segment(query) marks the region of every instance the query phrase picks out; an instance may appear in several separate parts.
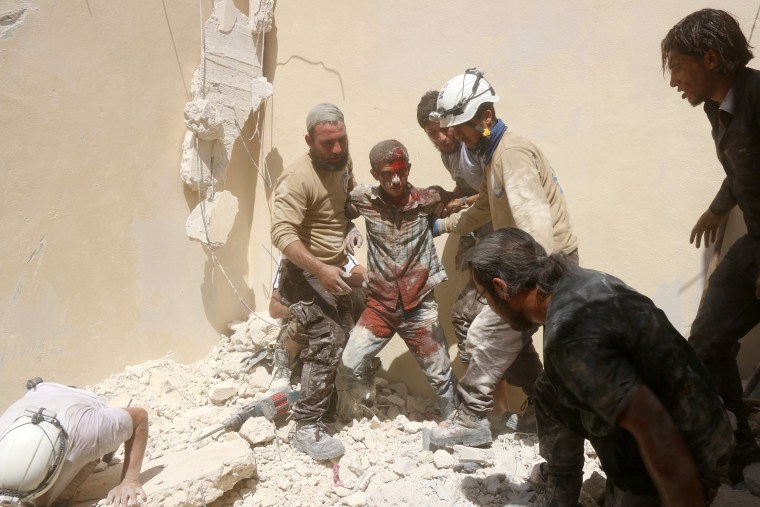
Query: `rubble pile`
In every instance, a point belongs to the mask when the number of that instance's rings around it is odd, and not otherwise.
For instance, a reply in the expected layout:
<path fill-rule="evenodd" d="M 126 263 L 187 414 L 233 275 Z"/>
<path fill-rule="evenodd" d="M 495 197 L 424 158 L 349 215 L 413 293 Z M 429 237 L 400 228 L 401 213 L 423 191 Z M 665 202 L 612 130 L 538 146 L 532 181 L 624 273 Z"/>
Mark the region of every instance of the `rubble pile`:
<path fill-rule="evenodd" d="M 541 460 L 536 436 L 511 432 L 493 425 L 497 435 L 491 448 L 483 449 L 457 446 L 452 450 L 426 448 L 422 434 L 436 425 L 433 400 L 410 396 L 404 383 L 390 383 L 382 377 L 376 378 L 377 401 L 364 418 L 345 425 L 337 421 L 328 424 L 347 449 L 337 465 L 317 462 L 288 444 L 293 424 L 285 418 L 271 422 L 262 417 L 249 418 L 238 433 L 221 431 L 199 441 L 199 437 L 219 427 L 223 421 L 244 406 L 266 395 L 270 378 L 265 361 L 253 364 L 277 335 L 280 327 L 265 314 L 252 314 L 247 322 L 234 324 L 232 337 L 223 336 L 202 361 L 185 366 L 168 357 L 129 367 L 91 388 L 115 406 L 142 406 L 150 413 L 150 437 L 141 478 L 149 498 L 148 505 L 217 507 L 346 505 L 483 506 L 531 505 L 535 495 L 530 480 Z M 103 463 L 78 492 L 74 506 L 96 505 L 118 481 L 123 455 L 123 446 L 108 467 Z M 601 506 L 606 481 L 592 447 L 587 442 L 582 506 Z M 747 492 L 725 489 L 720 505 L 751 505 L 760 500 Z"/>

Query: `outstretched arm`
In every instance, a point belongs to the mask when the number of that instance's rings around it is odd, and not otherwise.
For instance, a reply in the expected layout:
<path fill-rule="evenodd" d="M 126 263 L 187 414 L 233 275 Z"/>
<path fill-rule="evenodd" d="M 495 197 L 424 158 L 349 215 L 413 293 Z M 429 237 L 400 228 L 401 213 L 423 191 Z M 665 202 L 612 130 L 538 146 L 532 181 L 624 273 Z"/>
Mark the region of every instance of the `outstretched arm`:
<path fill-rule="evenodd" d="M 125 455 L 120 484 L 110 491 L 107 497 L 108 503 L 117 506 L 137 505 L 138 496 L 143 501 L 147 501 L 147 496 L 139 480 L 140 472 L 147 445 L 148 435 L 148 415 L 146 410 L 142 408 L 123 408 L 132 418 L 133 430 L 132 436 L 125 443 Z"/>
<path fill-rule="evenodd" d="M 658 490 L 663 505 L 670 507 L 705 506 L 705 499 L 702 486 L 695 463 L 681 435 L 672 418 L 656 395 L 645 385 L 641 385 L 634 394 L 629 405 L 621 412 L 617 423 L 632 434 L 636 441 L 647 469 Z"/>

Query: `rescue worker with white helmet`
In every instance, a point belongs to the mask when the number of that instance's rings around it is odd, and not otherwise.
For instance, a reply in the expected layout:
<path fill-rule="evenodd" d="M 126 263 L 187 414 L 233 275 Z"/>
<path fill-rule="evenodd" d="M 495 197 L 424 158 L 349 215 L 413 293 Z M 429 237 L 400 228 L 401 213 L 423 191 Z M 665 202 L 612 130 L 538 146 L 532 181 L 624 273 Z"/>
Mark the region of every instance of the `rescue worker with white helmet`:
<path fill-rule="evenodd" d="M 133 505 L 148 498 L 138 479 L 148 440 L 148 415 L 144 408 L 111 408 L 94 393 L 68 386 L 41 382 L 31 384 L 25 396 L 12 404 L 0 417 L 0 506 L 20 505 L 45 506 L 70 499 L 102 457 L 117 450 L 121 444 L 126 444 L 120 484 L 109 491 L 107 497 L 109 504 L 117 506 Z"/>
<path fill-rule="evenodd" d="M 452 127 L 457 140 L 462 142 L 481 159 L 484 167 L 483 178 L 478 197 L 470 207 L 448 217 L 436 220 L 433 226 L 434 235 L 452 232 L 463 236 L 490 221 L 494 230 L 506 227 L 517 227 L 531 234 L 549 253 L 560 252 L 566 254 L 571 262 L 578 262 L 578 241 L 571 226 L 564 195 L 548 159 L 532 142 L 508 129 L 504 122 L 496 116 L 494 104 L 501 100 L 479 69 L 468 69 L 444 84 L 438 96 L 437 110 L 430 114 L 430 120 L 439 122 L 441 127 Z M 530 400 L 535 382 L 543 368 L 532 341 L 536 326 L 522 332 L 515 331 L 486 304 L 468 330 L 466 344 L 470 357 L 469 367 L 457 386 L 460 400 L 459 410 L 431 432 L 431 443 L 441 447 L 450 447 L 456 444 L 483 445 L 492 441 L 488 417 L 494 405 L 494 386 L 517 360 L 521 363 L 519 378 L 508 377 L 509 382 L 522 388 Z M 533 406 L 528 402 L 524 416 L 511 418 L 506 424 L 512 429 L 536 433 Z"/>

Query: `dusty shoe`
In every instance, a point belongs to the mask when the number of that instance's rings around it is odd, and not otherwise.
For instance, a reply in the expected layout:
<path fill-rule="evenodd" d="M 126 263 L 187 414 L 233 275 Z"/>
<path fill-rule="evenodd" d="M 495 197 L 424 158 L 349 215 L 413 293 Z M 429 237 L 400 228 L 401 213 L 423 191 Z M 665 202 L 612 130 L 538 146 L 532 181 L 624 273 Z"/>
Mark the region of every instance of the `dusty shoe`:
<path fill-rule="evenodd" d="M 453 412 L 447 420 L 443 421 L 440 426 L 432 429 L 430 433 L 430 444 L 440 447 L 445 447 L 450 448 L 455 445 L 476 446 L 483 446 L 491 443 L 492 439 L 490 425 L 486 417 L 479 417 L 466 411 L 467 410 L 461 408 Z"/>
<path fill-rule="evenodd" d="M 318 461 L 333 459 L 342 456 L 345 452 L 345 448 L 341 442 L 329 434 L 326 427 L 322 422 L 297 421 L 294 434 L 292 438 L 292 444 L 295 449 L 305 452 L 311 457 Z"/>
<path fill-rule="evenodd" d="M 273 353 L 273 371 L 272 380 L 270 381 L 269 390 L 272 392 L 286 392 L 289 390 L 292 371 L 289 366 L 289 355 L 286 349 L 276 349 Z"/>
<path fill-rule="evenodd" d="M 512 431 L 522 433 L 537 434 L 537 429 L 535 407 L 529 397 L 521 408 L 525 411 L 521 414 L 512 414 L 505 420 L 505 426 Z"/>

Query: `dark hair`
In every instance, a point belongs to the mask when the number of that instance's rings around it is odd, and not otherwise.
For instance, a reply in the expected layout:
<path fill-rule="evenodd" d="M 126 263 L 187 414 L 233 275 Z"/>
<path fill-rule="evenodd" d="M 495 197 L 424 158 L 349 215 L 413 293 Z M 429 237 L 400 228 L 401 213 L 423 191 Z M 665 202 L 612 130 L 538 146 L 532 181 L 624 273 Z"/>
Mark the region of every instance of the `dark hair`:
<path fill-rule="evenodd" d="M 408 164 L 409 160 L 408 152 L 402 143 L 394 139 L 380 141 L 370 150 L 369 157 L 372 170 L 378 171 L 385 165 L 400 160 L 402 160 Z"/>
<path fill-rule="evenodd" d="M 499 278 L 507 283 L 509 296 L 513 296 L 522 291 L 537 288 L 541 296 L 551 294 L 567 268 L 565 254 L 555 253 L 548 255 L 543 247 L 533 239 L 531 235 L 520 229 L 511 227 L 497 230 L 483 237 L 473 249 L 468 262 L 475 280 L 490 292 L 494 292 L 493 278 Z"/>
<path fill-rule="evenodd" d="M 421 128 L 424 128 L 430 121 L 429 117 L 430 113 L 437 110 L 437 101 L 439 92 L 435 90 L 430 90 L 423 95 L 420 100 L 417 107 L 417 121 Z"/>
<path fill-rule="evenodd" d="M 476 111 L 475 116 L 474 114 L 473 119 L 480 120 L 482 117 L 485 111 L 490 110 L 491 112 L 494 123 L 497 121 L 494 104 L 490 102 L 486 102 L 481 104 Z"/>
<path fill-rule="evenodd" d="M 697 58 L 702 58 L 709 50 L 713 50 L 719 57 L 717 71 L 722 74 L 730 74 L 746 66 L 753 57 L 752 50 L 736 19 L 729 13 L 721 10 L 711 9 L 702 9 L 687 16 L 672 27 L 661 43 L 662 69 L 664 73 L 667 69 L 670 51 L 674 51 Z"/>

